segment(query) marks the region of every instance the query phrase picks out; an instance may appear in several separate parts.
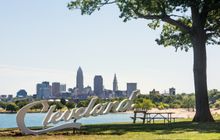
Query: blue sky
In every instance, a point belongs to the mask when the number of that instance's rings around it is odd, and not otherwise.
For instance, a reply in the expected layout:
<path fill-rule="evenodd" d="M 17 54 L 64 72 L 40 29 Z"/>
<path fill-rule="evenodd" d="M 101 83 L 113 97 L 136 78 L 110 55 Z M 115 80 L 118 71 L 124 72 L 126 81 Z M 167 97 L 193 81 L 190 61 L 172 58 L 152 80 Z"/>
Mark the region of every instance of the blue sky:
<path fill-rule="evenodd" d="M 147 93 L 154 88 L 162 92 L 173 86 L 177 89 L 177 92 L 193 92 L 194 88 L 193 84 L 192 61 L 192 50 L 186 53 L 181 51 L 175 52 L 174 47 L 165 48 L 156 44 L 155 39 L 159 36 L 160 32 L 149 29 L 147 26 L 148 21 L 144 20 L 132 20 L 125 23 L 119 17 L 119 12 L 116 6 L 107 6 L 90 16 L 81 16 L 79 11 L 70 11 L 66 6 L 70 0 L 36 0 L 24 0 L 20 1 L 7 0 L 1 1 L 0 8 L 0 90 L 0 94 L 15 94 L 19 89 L 23 88 L 27 90 L 29 95 L 35 93 L 36 83 L 44 81 L 67 83 L 67 87 L 74 87 L 77 68 L 81 66 L 83 70 L 84 74 L 85 85 L 91 85 L 93 88 L 93 80 L 95 73 L 103 76 L 105 88 L 112 89 L 112 84 L 114 73 L 118 75 L 119 89 L 125 90 L 126 86 L 126 82 L 138 82 L 138 87 L 142 93 Z M 218 46 L 208 46 L 207 52 L 208 54 L 208 85 L 209 89 L 215 88 L 220 89 L 220 67 L 217 62 L 220 58 Z"/>

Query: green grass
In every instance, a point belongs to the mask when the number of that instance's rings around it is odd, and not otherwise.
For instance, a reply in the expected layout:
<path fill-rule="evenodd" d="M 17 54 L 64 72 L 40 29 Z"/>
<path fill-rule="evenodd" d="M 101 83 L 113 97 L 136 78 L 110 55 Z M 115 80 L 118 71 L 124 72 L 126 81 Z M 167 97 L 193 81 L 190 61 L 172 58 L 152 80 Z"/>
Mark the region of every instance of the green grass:
<path fill-rule="evenodd" d="M 67 130 L 52 132 L 47 134 L 36 136 L 28 135 L 30 136 L 23 136 L 18 129 L 0 129 L 0 140 L 15 140 L 13 139 L 20 140 L 48 140 L 46 139 L 55 140 L 103 140 L 101 139 L 108 140 L 145 140 L 143 139 L 150 140 L 162 140 L 173 139 L 184 140 L 188 139 L 197 140 L 214 140 L 220 139 L 220 121 L 213 123 L 193 123 L 188 120 L 181 120 L 177 122 L 170 124 L 164 124 L 160 123 L 152 124 L 140 124 L 142 123 L 134 124 L 129 123 L 113 124 L 87 125 L 84 125 L 81 130 L 77 130 L 74 134 L 72 130 Z"/>

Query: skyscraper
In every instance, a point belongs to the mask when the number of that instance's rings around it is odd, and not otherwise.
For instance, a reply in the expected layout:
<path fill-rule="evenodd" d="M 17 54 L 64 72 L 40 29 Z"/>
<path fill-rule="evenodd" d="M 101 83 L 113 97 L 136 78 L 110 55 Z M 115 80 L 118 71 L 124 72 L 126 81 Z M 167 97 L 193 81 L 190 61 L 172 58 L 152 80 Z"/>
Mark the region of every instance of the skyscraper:
<path fill-rule="evenodd" d="M 94 78 L 94 94 L 99 97 L 102 98 L 104 98 L 103 85 L 103 79 L 101 75 L 96 75 Z"/>
<path fill-rule="evenodd" d="M 79 67 L 77 71 L 76 84 L 76 88 L 77 88 L 82 91 L 84 87 L 83 82 L 83 73 L 81 67 Z"/>
<path fill-rule="evenodd" d="M 41 83 L 38 83 L 36 87 L 37 97 L 39 99 L 48 99 L 51 95 L 51 87 L 49 83 L 50 82 L 45 81 Z"/>
<path fill-rule="evenodd" d="M 137 83 L 127 83 L 127 96 L 130 97 L 131 93 L 136 90 L 137 90 Z"/>
<path fill-rule="evenodd" d="M 66 92 L 66 84 L 60 84 L 60 92 Z"/>
<path fill-rule="evenodd" d="M 118 90 L 118 86 L 116 74 L 114 75 L 113 86 L 113 92 L 117 91 Z"/>
<path fill-rule="evenodd" d="M 60 91 L 60 83 L 58 82 L 53 82 L 52 85 L 52 96 L 55 97 L 60 97 L 61 96 Z"/>

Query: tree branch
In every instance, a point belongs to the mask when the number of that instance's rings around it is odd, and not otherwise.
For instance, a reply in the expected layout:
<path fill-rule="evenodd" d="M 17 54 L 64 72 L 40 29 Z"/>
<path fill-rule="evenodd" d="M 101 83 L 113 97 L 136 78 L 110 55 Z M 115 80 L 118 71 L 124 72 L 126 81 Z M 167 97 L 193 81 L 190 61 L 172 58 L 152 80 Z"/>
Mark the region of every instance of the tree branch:
<path fill-rule="evenodd" d="M 110 4 L 113 4 L 117 2 L 115 1 L 106 0 L 105 2 L 101 3 L 102 6 Z"/>
<path fill-rule="evenodd" d="M 166 10 L 163 2 L 159 3 L 157 3 L 161 13 L 160 15 L 152 15 L 150 14 L 146 15 L 139 12 L 139 6 L 138 4 L 137 8 L 133 7 L 133 11 L 139 18 L 143 18 L 149 20 L 150 18 L 150 20 L 154 19 L 157 20 L 161 20 L 170 24 L 174 26 L 178 27 L 182 30 L 190 34 L 191 34 L 191 27 L 190 27 L 186 25 L 180 21 L 175 20 L 170 17 L 170 16 L 166 14 Z"/>
<path fill-rule="evenodd" d="M 161 20 L 164 21 L 170 24 L 178 27 L 182 30 L 190 34 L 191 34 L 191 27 L 190 27 L 179 21 L 173 19 L 168 16 L 166 16 Z"/>
<path fill-rule="evenodd" d="M 175 20 L 171 18 L 167 15 L 145 15 L 141 14 L 138 12 L 139 13 L 135 13 L 138 17 L 146 19 L 152 19 L 161 20 L 170 24 L 178 27 L 182 30 L 190 34 L 191 34 L 191 27 L 190 27 L 179 21 Z"/>

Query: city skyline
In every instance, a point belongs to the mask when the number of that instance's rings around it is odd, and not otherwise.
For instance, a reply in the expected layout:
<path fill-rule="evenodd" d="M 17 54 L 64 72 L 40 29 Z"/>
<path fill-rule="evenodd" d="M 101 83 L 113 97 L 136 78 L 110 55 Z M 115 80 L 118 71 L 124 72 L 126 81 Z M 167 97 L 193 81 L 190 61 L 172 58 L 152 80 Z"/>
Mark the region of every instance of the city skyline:
<path fill-rule="evenodd" d="M 72 84 L 76 86 L 71 86 L 71 85 L 66 88 L 66 84 L 65 82 L 61 83 L 58 81 L 50 81 L 46 80 L 46 79 L 38 83 L 36 83 L 35 92 L 31 93 L 28 93 L 28 95 L 37 95 L 38 98 L 42 98 L 44 96 L 48 98 L 49 96 L 54 97 L 61 97 L 61 91 L 67 92 L 69 89 L 73 89 L 77 88 L 79 91 L 83 91 L 84 87 L 84 80 L 83 71 L 80 65 L 76 71 L 76 75 L 75 82 L 76 83 Z M 94 77 L 93 82 L 91 85 L 87 85 L 87 87 L 91 87 L 95 94 L 97 94 L 101 97 L 99 94 L 103 94 L 101 93 L 105 91 L 103 90 L 110 90 L 114 92 L 119 91 L 127 91 L 129 95 L 135 89 L 137 89 L 137 83 L 133 81 L 134 82 L 127 82 L 123 83 L 126 84 L 126 88 L 122 89 L 118 87 L 118 82 L 117 77 L 115 72 L 113 78 L 112 83 L 112 88 L 105 88 L 105 85 L 103 84 L 104 78 L 103 80 L 102 75 L 99 75 L 95 74 Z M 46 86 L 48 91 L 47 92 L 42 94 L 42 91 L 39 91 L 42 86 L 43 83 L 43 87 Z M 6 94 L 8 93 L 2 94 L 0 94 L 1 95 L 16 95 L 18 91 L 16 91 L 16 93 L 12 94 L 14 93 Z M 166 90 L 160 92 L 161 94 L 170 92 Z M 141 93 L 144 94 L 150 94 L 148 93 L 152 91 L 148 91 L 145 93 Z M 19 90 L 26 90 L 25 88 L 21 88 Z M 96 82 L 98 82 L 98 88 L 97 86 Z M 130 87 L 132 89 L 127 89 Z M 101 89 L 99 88 L 102 88 L 102 91 L 100 91 Z M 42 95 L 45 94 L 47 95 Z M 97 88 L 95 88 L 96 86 Z M 155 90 L 154 88 L 153 90 Z M 131 86 L 128 86 L 129 85 Z M 63 90 L 64 89 L 66 90 Z M 50 94 L 52 95 L 49 95 Z"/>
<path fill-rule="evenodd" d="M 93 76 L 97 74 L 103 76 L 105 88 L 112 89 L 112 76 L 117 72 L 118 84 L 119 89 L 126 89 L 126 82 L 132 82 L 134 81 L 138 83 L 138 87 L 143 93 L 147 93 L 154 88 L 162 92 L 171 87 L 175 87 L 178 93 L 184 92 L 189 93 L 194 92 L 192 57 L 192 50 L 186 53 L 181 51 L 175 52 L 175 48 L 171 47 L 165 48 L 156 44 L 155 39 L 159 37 L 160 31 L 154 31 L 146 27 L 148 22 L 141 20 L 133 20 L 123 23 L 122 19 L 118 18 L 119 13 L 116 7 L 104 7 L 101 11 L 90 16 L 81 16 L 79 11 L 70 11 L 66 6 L 68 0 L 60 1 L 55 2 L 51 0 L 45 1 L 30 1 L 26 0 L 22 1 L 13 1 L 9 0 L 1 3 L 0 8 L 0 16 L 3 20 L 0 24 L 0 35 L 1 39 L 0 44 L 0 94 L 15 94 L 18 90 L 22 88 L 26 89 L 28 93 L 33 94 L 35 91 L 35 84 L 46 80 L 51 82 L 56 81 L 64 83 L 69 87 L 76 82 L 71 78 L 77 76 L 74 72 L 80 64 L 85 70 L 84 75 L 85 78 L 84 86 L 92 85 L 93 81 Z M 218 53 L 219 49 L 220 48 L 215 46 L 207 46 L 208 64 L 208 89 L 220 89 L 220 67 L 216 62 L 220 57 Z"/>
<path fill-rule="evenodd" d="M 66 84 L 62 84 L 59 82 L 53 82 L 45 81 L 36 84 L 36 93 L 34 93 L 32 97 L 35 99 L 62 99 L 60 98 L 67 99 L 71 98 L 74 99 L 86 99 L 92 96 L 97 96 L 102 99 L 116 98 L 120 98 L 129 97 L 132 92 L 136 90 L 137 90 L 137 83 L 125 83 L 127 84 L 127 88 L 126 90 L 122 90 L 118 89 L 117 85 L 117 81 L 116 74 L 114 74 L 113 82 L 112 84 L 113 88 L 112 89 L 108 89 L 104 88 L 102 75 L 94 75 L 93 88 L 93 90 L 91 84 L 86 87 L 84 87 L 84 82 L 83 71 L 81 67 L 79 66 L 77 70 L 76 81 L 76 85 L 71 88 L 66 89 Z M 19 93 L 18 91 L 16 96 L 20 98 L 24 98 L 27 97 L 27 93 L 23 88 Z"/>

